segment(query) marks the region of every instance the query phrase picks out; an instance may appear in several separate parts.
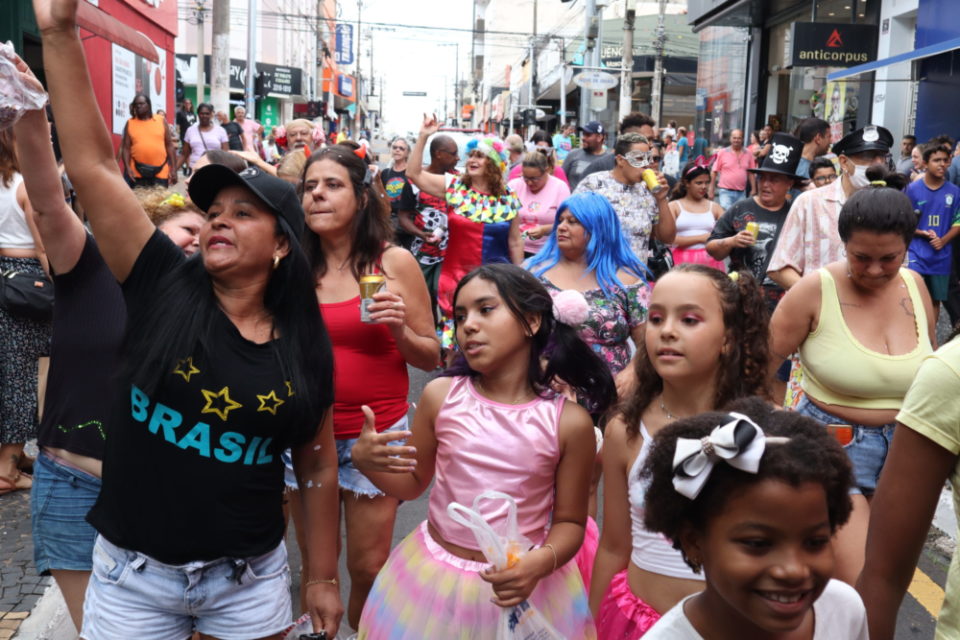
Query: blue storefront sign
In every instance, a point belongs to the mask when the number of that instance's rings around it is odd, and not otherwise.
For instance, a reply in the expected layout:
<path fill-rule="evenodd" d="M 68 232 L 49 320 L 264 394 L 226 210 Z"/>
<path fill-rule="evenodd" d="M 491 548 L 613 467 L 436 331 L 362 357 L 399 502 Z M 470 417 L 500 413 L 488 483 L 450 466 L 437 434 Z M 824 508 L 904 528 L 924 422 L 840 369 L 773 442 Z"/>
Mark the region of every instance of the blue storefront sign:
<path fill-rule="evenodd" d="M 350 24 L 338 24 L 335 29 L 335 60 L 337 64 L 352 64 L 354 60 L 353 43 L 353 26 Z"/>
<path fill-rule="evenodd" d="M 353 78 L 350 76 L 342 74 L 338 74 L 338 92 L 341 96 L 349 98 L 353 96 Z"/>

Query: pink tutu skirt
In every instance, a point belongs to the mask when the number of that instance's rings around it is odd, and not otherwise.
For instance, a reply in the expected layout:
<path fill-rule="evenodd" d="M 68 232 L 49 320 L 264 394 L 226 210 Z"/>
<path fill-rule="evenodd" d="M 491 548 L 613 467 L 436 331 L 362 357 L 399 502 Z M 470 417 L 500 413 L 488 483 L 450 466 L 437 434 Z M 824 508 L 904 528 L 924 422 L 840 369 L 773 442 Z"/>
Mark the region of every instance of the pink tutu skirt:
<path fill-rule="evenodd" d="M 662 616 L 631 592 L 627 577 L 627 569 L 615 575 L 601 603 L 598 613 L 597 623 L 598 639 L 603 640 L 633 640 L 642 637 Z"/>
<path fill-rule="evenodd" d="M 673 248 L 672 252 L 675 264 L 688 263 L 701 264 L 715 268 L 726 273 L 726 267 L 723 262 L 716 260 L 708 254 L 705 248 L 696 249 L 682 248 Z"/>
<path fill-rule="evenodd" d="M 575 555 L 574 560 L 579 570 L 587 593 L 589 593 L 594 562 L 598 548 L 599 536 L 598 526 L 596 522 L 593 518 L 588 516 L 585 531 L 583 542 L 577 554 Z"/>
<path fill-rule="evenodd" d="M 489 565 L 463 559 L 448 553 L 431 538 L 425 521 L 394 549 L 378 575 L 367 599 L 360 619 L 358 636 L 360 640 L 482 640 L 494 638 L 502 609 L 490 601 L 493 596 L 492 586 L 478 576 Z M 569 562 L 539 582 L 528 600 L 564 638 L 591 640 L 597 638 L 580 574 L 573 562 Z"/>

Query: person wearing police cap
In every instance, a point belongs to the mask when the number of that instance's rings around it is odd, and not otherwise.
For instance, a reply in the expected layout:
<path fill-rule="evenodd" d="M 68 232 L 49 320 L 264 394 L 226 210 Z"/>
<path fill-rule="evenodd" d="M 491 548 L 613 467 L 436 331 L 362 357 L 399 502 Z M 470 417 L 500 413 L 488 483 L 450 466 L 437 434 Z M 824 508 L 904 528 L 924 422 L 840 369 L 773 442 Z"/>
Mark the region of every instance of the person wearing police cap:
<path fill-rule="evenodd" d="M 870 166 L 884 163 L 894 141 L 892 134 L 884 127 L 869 125 L 849 134 L 833 145 L 833 151 L 838 157 L 841 172 L 840 179 L 822 187 L 801 193 L 794 201 L 768 268 L 770 277 L 785 289 L 789 289 L 806 273 L 844 258 L 843 245 L 840 239 L 837 224 L 841 207 L 852 194 L 870 184 L 865 172 Z"/>
<path fill-rule="evenodd" d="M 749 270 L 763 287 L 771 311 L 784 293 L 782 288 L 766 276 L 767 266 L 790 207 L 787 195 L 792 187 L 802 182 L 803 177 L 796 173 L 802 154 L 803 144 L 798 138 L 784 133 L 774 133 L 770 152 L 764 158 L 760 167 L 747 170 L 756 175 L 757 193 L 753 196 L 736 202 L 728 208 L 716 223 L 706 245 L 707 252 L 718 261 L 730 257 L 730 271 Z M 756 235 L 746 229 L 749 222 L 757 224 Z"/>

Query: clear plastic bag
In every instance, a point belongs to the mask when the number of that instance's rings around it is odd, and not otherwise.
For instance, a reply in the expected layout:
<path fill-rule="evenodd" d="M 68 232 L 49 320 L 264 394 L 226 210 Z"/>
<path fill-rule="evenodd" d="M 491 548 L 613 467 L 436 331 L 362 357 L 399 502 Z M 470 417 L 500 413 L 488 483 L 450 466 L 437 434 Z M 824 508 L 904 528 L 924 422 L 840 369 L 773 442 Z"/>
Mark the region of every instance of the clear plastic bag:
<path fill-rule="evenodd" d="M 21 81 L 19 73 L 14 62 L 16 54 L 12 42 L 0 43 L 0 130 L 4 130 L 13 126 L 22 116 L 25 112 L 44 108 L 47 101 L 46 93 L 26 85 Z"/>
<path fill-rule="evenodd" d="M 498 570 L 515 566 L 530 547 L 530 541 L 519 533 L 516 502 L 510 495 L 496 491 L 486 491 L 476 497 L 471 508 L 455 502 L 448 505 L 447 512 L 450 518 L 471 530 L 484 557 Z M 529 602 L 525 601 L 518 605 L 502 609 L 495 640 L 566 640 Z M 479 505 L 486 500 L 502 500 L 507 502 L 508 512 L 503 532 L 495 531 L 480 512 Z"/>

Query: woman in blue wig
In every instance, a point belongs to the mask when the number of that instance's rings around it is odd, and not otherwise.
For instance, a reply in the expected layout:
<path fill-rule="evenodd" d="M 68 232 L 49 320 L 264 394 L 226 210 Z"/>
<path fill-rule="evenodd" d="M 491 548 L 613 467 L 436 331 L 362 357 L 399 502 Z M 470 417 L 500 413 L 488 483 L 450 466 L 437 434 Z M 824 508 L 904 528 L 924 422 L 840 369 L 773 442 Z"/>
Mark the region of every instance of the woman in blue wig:
<path fill-rule="evenodd" d="M 650 292 L 644 277 L 646 268 L 627 242 L 614 209 L 604 197 L 594 193 L 582 193 L 569 197 L 560 205 L 552 233 L 541 250 L 527 261 L 527 268 L 540 279 L 555 297 L 561 310 L 565 304 L 576 304 L 576 297 L 566 295 L 558 296 L 562 291 L 572 290 L 580 293 L 587 302 L 585 317 L 577 326 L 580 335 L 605 361 L 616 378 L 619 396 L 630 387 L 632 368 L 627 366 L 632 361 L 628 339 L 639 340 L 645 318 Z"/>
<path fill-rule="evenodd" d="M 504 176 L 508 154 L 502 141 L 491 137 L 475 138 L 467 142 L 465 171 L 459 175 L 430 173 L 423 169 L 423 154 L 428 138 L 440 128 L 435 116 L 425 116 L 407 168 L 407 176 L 420 190 L 446 201 L 449 236 L 447 250 L 439 278 L 438 295 L 442 348 L 451 349 L 454 344 L 453 319 L 453 294 L 460 279 L 473 268 L 484 264 L 500 262 L 520 264 L 523 258 L 523 243 L 519 227 L 520 202 L 514 193 L 505 183 Z"/>
<path fill-rule="evenodd" d="M 596 193 L 588 192 L 567 197 L 560 205 L 552 232 L 542 249 L 526 262 L 527 269 L 540 279 L 554 298 L 555 316 L 576 328 L 581 338 L 606 362 L 615 378 L 619 397 L 623 399 L 632 387 L 635 379 L 629 340 L 640 342 L 651 290 L 643 277 L 647 269 L 630 247 L 614 209 L 606 198 Z M 591 483 L 589 517 L 582 547 L 575 558 L 585 584 L 589 588 L 599 534 L 594 518 L 597 512 L 596 491 L 600 473 L 598 464 Z M 598 449 L 602 438 L 598 432 Z"/>

